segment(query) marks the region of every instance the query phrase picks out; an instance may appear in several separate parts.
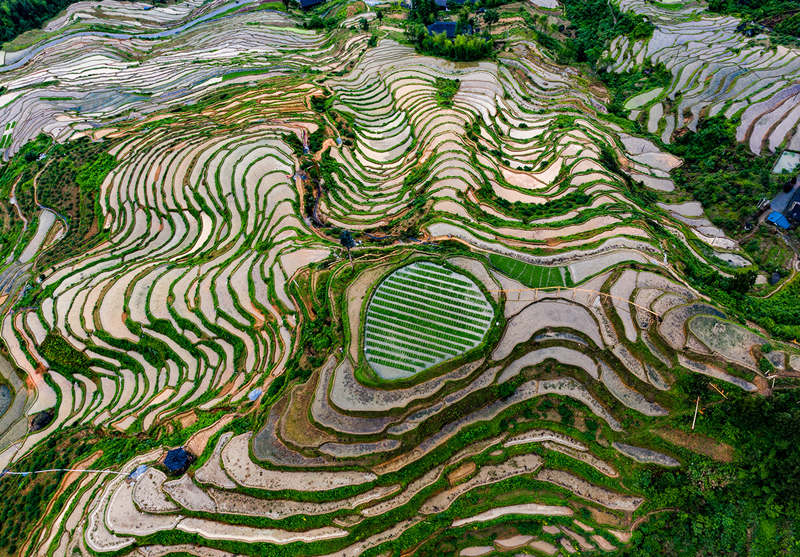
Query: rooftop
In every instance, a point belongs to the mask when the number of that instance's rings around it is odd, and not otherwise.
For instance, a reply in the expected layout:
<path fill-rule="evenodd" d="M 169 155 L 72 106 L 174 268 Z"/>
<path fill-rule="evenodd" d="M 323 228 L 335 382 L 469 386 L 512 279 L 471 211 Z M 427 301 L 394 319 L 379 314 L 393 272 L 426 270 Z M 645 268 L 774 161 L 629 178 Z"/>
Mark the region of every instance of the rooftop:
<path fill-rule="evenodd" d="M 435 0 L 435 3 L 438 7 L 443 8 L 447 8 L 448 0 Z M 449 0 L 450 4 L 456 4 L 460 5 L 464 3 L 466 1 L 464 0 Z"/>
<path fill-rule="evenodd" d="M 180 473 L 186 470 L 194 459 L 194 456 L 182 447 L 168 451 L 164 461 L 164 465 L 171 473 Z"/>
<path fill-rule="evenodd" d="M 787 218 L 782 214 L 776 211 L 772 211 L 767 217 L 767 221 L 771 223 L 780 228 L 788 230 L 791 226 Z"/>
<path fill-rule="evenodd" d="M 446 33 L 447 38 L 451 39 L 458 34 L 471 34 L 472 30 L 469 25 L 464 33 L 457 33 L 458 23 L 450 21 L 437 21 L 432 24 L 427 26 L 428 31 L 430 35 L 442 33 Z"/>

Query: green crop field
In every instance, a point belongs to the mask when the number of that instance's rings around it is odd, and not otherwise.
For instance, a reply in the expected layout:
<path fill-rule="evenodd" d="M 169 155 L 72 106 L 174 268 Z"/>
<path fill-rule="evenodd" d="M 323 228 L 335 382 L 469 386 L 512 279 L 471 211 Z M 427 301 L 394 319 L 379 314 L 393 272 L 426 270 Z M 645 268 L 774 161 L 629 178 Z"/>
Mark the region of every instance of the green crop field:
<path fill-rule="evenodd" d="M 422 262 L 409 265 L 395 271 L 381 283 L 371 298 L 367 311 L 365 330 L 365 351 L 367 360 L 379 376 L 385 379 L 395 379 L 410 376 L 433 365 L 456 356 L 480 344 L 493 317 L 492 307 L 478 287 L 467 277 L 436 264 Z"/>
<path fill-rule="evenodd" d="M 533 265 L 516 259 L 497 254 L 491 254 L 490 259 L 491 265 L 498 270 L 509 277 L 514 279 L 531 288 L 543 288 L 563 286 L 568 286 L 570 281 L 564 279 L 570 275 L 568 269 L 564 267 L 546 267 Z"/>

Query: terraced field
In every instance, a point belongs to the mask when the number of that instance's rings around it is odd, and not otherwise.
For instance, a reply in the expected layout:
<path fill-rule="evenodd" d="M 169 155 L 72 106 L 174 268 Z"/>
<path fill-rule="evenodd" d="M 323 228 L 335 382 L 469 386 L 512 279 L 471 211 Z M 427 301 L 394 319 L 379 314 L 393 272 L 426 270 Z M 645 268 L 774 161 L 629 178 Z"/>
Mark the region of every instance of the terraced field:
<path fill-rule="evenodd" d="M 366 359 L 379 376 L 385 379 L 408 377 L 418 372 L 459 355 L 480 345 L 493 319 L 493 309 L 478 286 L 466 276 L 435 264 L 413 263 L 395 271 L 382 281 L 371 298 L 367 309 L 364 333 Z"/>
<path fill-rule="evenodd" d="M 340 19 L 327 28 L 307 29 L 311 17 L 246 0 L 156 6 L 105 0 L 77 3 L 47 25 L 33 45 L 18 37 L 0 69 L 0 121 L 5 164 L 0 174 L 3 239 L 0 267 L 0 493 L 32 516 L 5 512 L 0 534 L 21 555 L 410 555 L 569 554 L 617 551 L 638 540 L 640 526 L 669 509 L 653 487 L 669 472 L 731 459 L 728 445 L 691 449 L 708 415 L 730 396 L 765 397 L 775 379 L 790 386 L 800 371 L 800 352 L 702 290 L 697 273 L 731 285 L 751 260 L 670 177 L 682 160 L 662 149 L 688 109 L 700 117 L 713 95 L 720 106 L 748 111 L 791 85 L 752 85 L 752 97 L 729 98 L 733 85 L 710 90 L 720 71 L 714 50 L 684 79 L 687 57 L 703 41 L 725 40 L 729 21 L 714 30 L 700 8 L 622 1 L 621 8 L 649 13 L 659 27 L 650 42 L 609 44 L 619 72 L 672 47 L 676 81 L 667 91 L 645 91 L 628 105 L 655 118 L 651 136 L 606 111 L 606 92 L 580 70 L 559 65 L 525 34 L 510 32 L 492 60 L 458 63 L 419 54 L 368 7 L 333 1 L 313 13 Z M 75 169 L 39 133 L 96 157 Z M 446 107 L 437 101 L 437 79 L 458 80 L 458 90 Z M 762 67 L 782 67 L 772 53 L 735 79 L 761 78 Z M 167 452 L 180 447 L 192 454 L 178 471 L 167 466 Z M 678 48 L 673 38 L 692 28 L 703 36 Z M 695 432 L 692 419 L 698 395 L 708 407 Z M 665 98 L 679 96 L 687 104 L 670 113 Z M 355 29 L 359 17 L 370 18 L 372 30 Z M 549 14 L 559 6 L 536 1 Z M 50 190 L 76 193 L 62 200 Z"/>
<path fill-rule="evenodd" d="M 625 107 L 632 110 L 631 118 L 643 120 L 649 132 L 658 134 L 668 143 L 675 132 L 685 127 L 695 130 L 700 117 L 720 114 L 740 120 L 737 130 L 737 140 L 746 142 L 754 153 L 774 152 L 783 146 L 792 151 L 800 151 L 800 134 L 796 133 L 800 118 L 800 91 L 795 83 L 800 67 L 795 50 L 781 45 L 771 47 L 763 34 L 748 40 L 737 30 L 741 23 L 736 17 L 711 15 L 700 2 L 673 3 L 668 5 L 638 0 L 618 0 L 618 4 L 622 10 L 644 15 L 657 27 L 650 39 L 633 41 L 621 36 L 611 43 L 607 53 L 612 62 L 610 67 L 615 72 L 631 71 L 646 62 L 665 64 L 672 76 L 669 86 L 646 91 L 628 100 Z"/>
<path fill-rule="evenodd" d="M 567 269 L 563 267 L 544 267 L 528 264 L 516 259 L 496 254 L 491 254 L 490 259 L 492 265 L 509 277 L 517 280 L 527 287 L 532 288 L 547 288 L 565 286 L 570 282 Z"/>

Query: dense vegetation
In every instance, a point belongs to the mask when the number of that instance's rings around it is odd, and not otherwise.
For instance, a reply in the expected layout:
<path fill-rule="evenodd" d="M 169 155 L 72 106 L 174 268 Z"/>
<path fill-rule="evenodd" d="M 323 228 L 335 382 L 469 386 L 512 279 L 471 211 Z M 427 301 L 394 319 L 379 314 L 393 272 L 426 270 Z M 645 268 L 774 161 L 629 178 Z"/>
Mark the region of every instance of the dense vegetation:
<path fill-rule="evenodd" d="M 578 62 L 587 61 L 594 65 L 602 54 L 608 42 L 617 36 L 626 35 L 634 39 L 642 39 L 651 36 L 654 29 L 653 25 L 642 16 L 627 12 L 621 12 L 616 5 L 606 0 L 563 0 L 565 14 L 573 27 L 568 30 L 571 35 L 572 39 L 568 44 L 568 54 Z"/>
<path fill-rule="evenodd" d="M 730 464 L 713 462 L 697 456 L 681 469 L 669 470 L 652 468 L 638 474 L 637 485 L 660 507 L 676 507 L 680 510 L 659 515 L 644 523 L 637 532 L 624 554 L 642 556 L 713 555 L 751 555 L 758 556 L 797 555 L 800 550 L 800 447 L 800 392 L 795 390 L 775 394 L 768 398 L 732 393 L 730 399 L 708 407 L 699 422 L 700 428 L 736 447 L 736 459 Z"/>
<path fill-rule="evenodd" d="M 771 176 L 772 158 L 754 156 L 746 145 L 735 142 L 735 124 L 721 116 L 701 121 L 696 133 L 685 133 L 677 137 L 670 149 L 684 160 L 684 164 L 672 173 L 677 186 L 692 193 L 693 197 L 702 203 L 712 221 L 729 233 L 738 234 L 742 226 L 756 211 L 759 200 L 764 197 L 770 197 L 777 193 L 780 184 Z"/>
<path fill-rule="evenodd" d="M 754 21 L 772 31 L 779 36 L 796 38 L 800 36 L 800 1 L 796 0 L 709 0 L 708 5 L 710 10 L 721 13 L 736 15 L 747 21 Z M 746 25 L 743 30 L 747 30 Z"/>
<path fill-rule="evenodd" d="M 414 3 L 409 11 L 408 20 L 411 22 L 427 25 L 433 23 L 436 19 L 438 11 L 438 7 L 433 0 L 422 0 Z"/>
<path fill-rule="evenodd" d="M 74 373 L 78 373 L 86 375 L 91 375 L 91 371 L 88 369 L 89 359 L 84 353 L 76 349 L 57 333 L 50 331 L 45 338 L 44 342 L 39 346 L 39 350 L 43 357 L 46 358 L 53 368 L 63 374 L 70 376 Z"/>
<path fill-rule="evenodd" d="M 437 77 L 435 80 L 436 96 L 437 104 L 442 107 L 448 108 L 452 107 L 452 102 L 453 98 L 458 91 L 461 83 L 457 80 Z"/>
<path fill-rule="evenodd" d="M 98 219 L 99 212 L 98 197 L 102 182 L 110 171 L 116 166 L 117 160 L 107 153 L 108 143 L 91 141 L 87 138 L 60 144 L 41 134 L 37 139 L 25 145 L 19 153 L 6 165 L 0 168 L 0 193 L 7 198 L 14 187 L 19 209 L 29 219 L 37 215 L 41 206 L 51 209 L 64 219 L 68 227 L 65 237 L 50 251 L 44 254 L 39 262 L 43 265 L 61 260 L 86 250 L 97 241 L 99 232 Z M 9 216 L 2 221 L 0 239 L 0 254 L 6 253 L 15 246 L 22 229 L 22 221 L 15 212 L 4 209 Z M 37 175 L 36 184 L 34 189 L 34 179 Z"/>
<path fill-rule="evenodd" d="M 524 203 L 519 201 L 511 202 L 497 195 L 489 185 L 486 185 L 476 192 L 478 199 L 501 207 L 505 213 L 528 223 L 543 218 L 564 213 L 586 204 L 590 201 L 590 197 L 582 191 L 575 191 L 567 193 L 556 199 L 550 200 L 544 203 Z"/>

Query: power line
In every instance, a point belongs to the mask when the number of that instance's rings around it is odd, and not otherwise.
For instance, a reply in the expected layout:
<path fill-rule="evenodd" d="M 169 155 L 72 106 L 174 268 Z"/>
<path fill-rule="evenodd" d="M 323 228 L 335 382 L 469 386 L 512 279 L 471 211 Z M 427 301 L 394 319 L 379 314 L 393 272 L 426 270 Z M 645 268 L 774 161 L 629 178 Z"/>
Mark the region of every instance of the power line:
<path fill-rule="evenodd" d="M 534 300 L 517 299 L 512 301 L 537 301 L 538 291 L 547 292 L 554 292 L 559 293 L 563 290 L 568 291 L 584 293 L 593 294 L 620 301 L 626 304 L 630 304 L 637 308 L 650 314 L 660 319 L 660 315 L 652 309 L 635 303 L 627 299 L 616 296 L 609 293 L 584 288 L 576 287 L 553 286 L 551 287 L 527 288 L 517 289 L 492 289 L 488 292 L 501 292 L 505 293 L 516 292 L 534 292 Z"/>
<path fill-rule="evenodd" d="M 24 472 L 17 471 L 3 470 L 0 474 L 0 479 L 6 475 L 26 476 L 44 473 L 69 472 L 94 473 L 101 473 L 123 475 L 128 475 L 122 472 L 111 470 L 81 469 L 58 468 L 60 469 L 49 469 L 29 471 L 22 471 Z"/>

